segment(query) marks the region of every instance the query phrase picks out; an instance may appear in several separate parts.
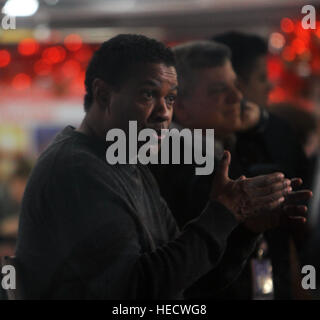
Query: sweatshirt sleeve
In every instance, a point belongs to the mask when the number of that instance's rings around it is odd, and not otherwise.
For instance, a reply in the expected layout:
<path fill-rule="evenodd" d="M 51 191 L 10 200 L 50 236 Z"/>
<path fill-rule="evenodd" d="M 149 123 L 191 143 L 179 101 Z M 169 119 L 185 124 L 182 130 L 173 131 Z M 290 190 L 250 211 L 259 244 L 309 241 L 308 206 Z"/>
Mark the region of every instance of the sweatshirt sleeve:
<path fill-rule="evenodd" d="M 198 298 L 207 299 L 211 299 L 217 297 L 219 293 L 230 286 L 235 281 L 242 271 L 249 258 L 253 252 L 259 239 L 261 238 L 261 234 L 254 233 L 248 230 L 244 226 L 240 225 L 236 228 L 235 228 L 228 239 L 226 249 L 218 265 L 196 282 L 186 291 L 185 296 L 188 299 Z"/>
<path fill-rule="evenodd" d="M 143 245 L 144 241 L 141 225 L 126 204 L 126 199 L 116 192 L 112 187 L 107 188 L 102 178 L 98 176 L 88 176 L 78 173 L 72 183 L 65 184 L 55 191 L 58 198 L 68 193 L 68 202 L 55 201 L 55 212 L 59 212 L 59 246 L 71 249 L 67 251 L 56 276 L 60 281 L 52 293 L 53 297 L 63 297 L 65 292 L 83 290 L 87 298 L 120 299 L 172 299 L 180 297 L 184 290 L 215 266 L 219 261 L 225 249 L 228 236 L 237 225 L 237 221 L 230 212 L 218 203 L 210 202 L 199 217 L 188 223 L 182 231 L 176 237 L 152 250 L 146 250 Z"/>

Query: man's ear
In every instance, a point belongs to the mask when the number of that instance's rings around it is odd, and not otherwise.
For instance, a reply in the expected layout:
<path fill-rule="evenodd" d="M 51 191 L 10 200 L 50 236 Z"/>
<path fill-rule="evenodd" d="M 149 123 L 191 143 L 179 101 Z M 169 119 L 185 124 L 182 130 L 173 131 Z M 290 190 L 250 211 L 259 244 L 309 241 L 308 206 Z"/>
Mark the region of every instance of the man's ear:
<path fill-rule="evenodd" d="M 98 78 L 94 79 L 94 80 L 92 84 L 92 88 L 94 99 L 100 108 L 103 109 L 109 108 L 110 104 L 111 91 L 111 87 L 105 82 L 102 80 Z"/>

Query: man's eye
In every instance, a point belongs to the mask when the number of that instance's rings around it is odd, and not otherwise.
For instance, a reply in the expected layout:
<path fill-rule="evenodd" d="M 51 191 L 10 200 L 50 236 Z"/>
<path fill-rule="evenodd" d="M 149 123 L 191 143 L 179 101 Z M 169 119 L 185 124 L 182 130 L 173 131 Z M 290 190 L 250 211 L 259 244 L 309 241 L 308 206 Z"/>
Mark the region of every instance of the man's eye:
<path fill-rule="evenodd" d="M 173 104 L 175 101 L 176 100 L 176 96 L 174 95 L 170 95 L 166 97 L 166 103 L 169 104 Z"/>
<path fill-rule="evenodd" d="M 208 94 L 210 95 L 211 94 L 216 94 L 224 92 L 226 89 L 225 87 L 218 87 L 216 88 L 212 88 L 208 90 Z"/>
<path fill-rule="evenodd" d="M 154 95 L 153 96 L 153 91 L 151 90 L 145 90 L 141 92 L 143 97 L 148 100 L 152 99 Z"/>

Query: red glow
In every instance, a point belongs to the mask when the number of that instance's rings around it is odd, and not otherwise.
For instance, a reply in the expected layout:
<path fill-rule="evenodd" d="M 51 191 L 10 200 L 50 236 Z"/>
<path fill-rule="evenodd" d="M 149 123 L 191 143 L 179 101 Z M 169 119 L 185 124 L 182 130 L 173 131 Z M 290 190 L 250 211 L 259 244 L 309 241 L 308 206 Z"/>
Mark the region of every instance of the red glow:
<path fill-rule="evenodd" d="M 16 90 L 24 90 L 30 87 L 31 83 L 31 78 L 27 75 L 23 73 L 19 73 L 21 74 L 18 74 L 13 78 L 12 85 Z"/>
<path fill-rule="evenodd" d="M 294 39 L 296 40 L 293 40 L 292 45 L 293 48 L 297 54 L 301 54 L 306 51 L 307 48 L 306 47 L 305 42 L 298 38 Z"/>
<path fill-rule="evenodd" d="M 21 41 L 18 46 L 18 52 L 22 55 L 27 56 L 35 54 L 39 49 L 39 45 L 35 40 L 31 38 L 28 38 Z"/>
<path fill-rule="evenodd" d="M 54 46 L 56 47 L 51 47 L 44 50 L 42 56 L 42 57 L 46 62 L 48 64 L 53 64 L 61 62 L 65 59 L 66 55 L 66 52 L 64 48 L 60 46 Z"/>
<path fill-rule="evenodd" d="M 47 75 L 51 72 L 51 68 L 52 69 L 50 64 L 47 64 L 45 60 L 42 59 L 38 61 L 34 64 L 34 70 L 36 74 L 41 75 Z"/>
<path fill-rule="evenodd" d="M 10 63 L 11 59 L 10 53 L 6 50 L 0 50 L 0 68 L 5 67 Z"/>
<path fill-rule="evenodd" d="M 87 46 L 83 46 L 80 50 L 76 52 L 74 58 L 81 62 L 88 62 L 92 55 L 92 50 Z"/>
<path fill-rule="evenodd" d="M 299 21 L 296 25 L 295 32 L 298 39 L 299 37 L 301 41 L 302 39 L 305 43 L 309 43 L 311 34 L 310 30 L 306 29 L 303 28 L 300 22 Z"/>
<path fill-rule="evenodd" d="M 66 47 L 69 51 L 75 51 L 79 50 L 82 46 L 82 40 L 80 36 L 76 34 L 71 34 L 67 36 L 66 36 L 64 40 L 64 43 Z"/>
<path fill-rule="evenodd" d="M 283 71 L 283 69 L 281 61 L 280 62 L 279 58 L 269 58 L 267 62 L 268 75 L 270 80 L 273 81 L 277 80 L 280 78 Z"/>
<path fill-rule="evenodd" d="M 64 76 L 69 77 L 75 77 L 79 74 L 81 70 L 81 66 L 79 62 L 74 60 L 69 60 L 65 62 L 62 67 L 62 71 L 64 75 Z"/>
<path fill-rule="evenodd" d="M 85 73 L 86 72 L 82 71 L 78 74 L 77 78 L 76 76 L 72 82 L 72 83 L 71 87 L 73 91 L 79 94 L 84 94 L 85 90 L 84 82 L 85 78 Z"/>
<path fill-rule="evenodd" d="M 296 55 L 296 54 L 293 48 L 289 46 L 288 46 L 286 47 L 285 47 L 282 53 L 282 56 L 285 60 L 290 62 L 294 60 Z"/>
<path fill-rule="evenodd" d="M 269 95 L 269 99 L 270 103 L 278 103 L 283 101 L 286 100 L 286 96 L 287 96 L 286 92 L 283 88 L 279 87 L 275 87 L 270 93 Z"/>
<path fill-rule="evenodd" d="M 283 18 L 281 21 L 281 27 L 282 31 L 286 33 L 290 33 L 294 31 L 295 27 L 295 26 L 292 20 L 288 18 Z"/>

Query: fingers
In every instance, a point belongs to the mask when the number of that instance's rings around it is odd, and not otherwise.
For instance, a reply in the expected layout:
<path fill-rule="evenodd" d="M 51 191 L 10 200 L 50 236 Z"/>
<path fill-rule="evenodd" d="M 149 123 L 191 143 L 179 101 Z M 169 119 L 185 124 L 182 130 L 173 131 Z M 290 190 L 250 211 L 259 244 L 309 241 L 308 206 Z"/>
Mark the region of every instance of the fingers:
<path fill-rule="evenodd" d="M 307 206 L 303 205 L 285 205 L 283 208 L 284 213 L 289 216 L 294 216 L 305 215 L 307 211 Z"/>
<path fill-rule="evenodd" d="M 304 217 L 288 217 L 287 222 L 287 224 L 291 227 L 295 228 L 305 224 L 307 221 L 308 220 Z"/>
<path fill-rule="evenodd" d="M 283 195 L 283 191 L 279 191 L 272 194 L 266 196 L 260 197 L 257 198 L 252 201 L 252 205 L 256 208 L 259 208 L 267 210 L 272 210 L 278 207 L 285 201 L 285 197 Z"/>
<path fill-rule="evenodd" d="M 291 227 L 297 227 L 302 225 L 306 223 L 307 219 L 306 220 L 307 207 L 303 205 L 287 205 L 283 207 L 281 221 L 281 225 L 285 225 Z"/>
<path fill-rule="evenodd" d="M 297 202 L 301 201 L 305 201 L 309 200 L 312 196 L 312 191 L 308 190 L 302 190 L 300 191 L 296 191 L 290 192 L 290 193 L 286 195 L 286 203 L 288 203 L 288 204 Z"/>
<path fill-rule="evenodd" d="M 292 178 L 291 181 L 291 185 L 293 189 L 295 189 L 302 185 L 303 181 L 301 178 Z"/>
<path fill-rule="evenodd" d="M 249 186 L 250 184 L 250 187 L 265 187 L 270 185 L 276 183 L 283 181 L 285 176 L 284 175 L 283 173 L 277 172 L 275 173 L 266 175 L 262 175 L 255 177 L 247 179 L 248 183 Z"/>
<path fill-rule="evenodd" d="M 288 194 L 288 193 L 292 191 L 292 187 L 290 186 L 291 182 L 289 179 L 285 179 L 282 181 L 278 182 L 262 187 L 258 187 L 253 190 L 253 194 L 257 195 L 258 196 L 264 196 L 271 195 L 277 192 L 282 191 L 282 194 L 283 196 Z"/>
<path fill-rule="evenodd" d="M 230 152 L 225 150 L 221 161 L 220 161 L 216 175 L 220 182 L 221 181 L 228 180 L 229 178 L 229 167 L 231 160 L 231 156 Z"/>

